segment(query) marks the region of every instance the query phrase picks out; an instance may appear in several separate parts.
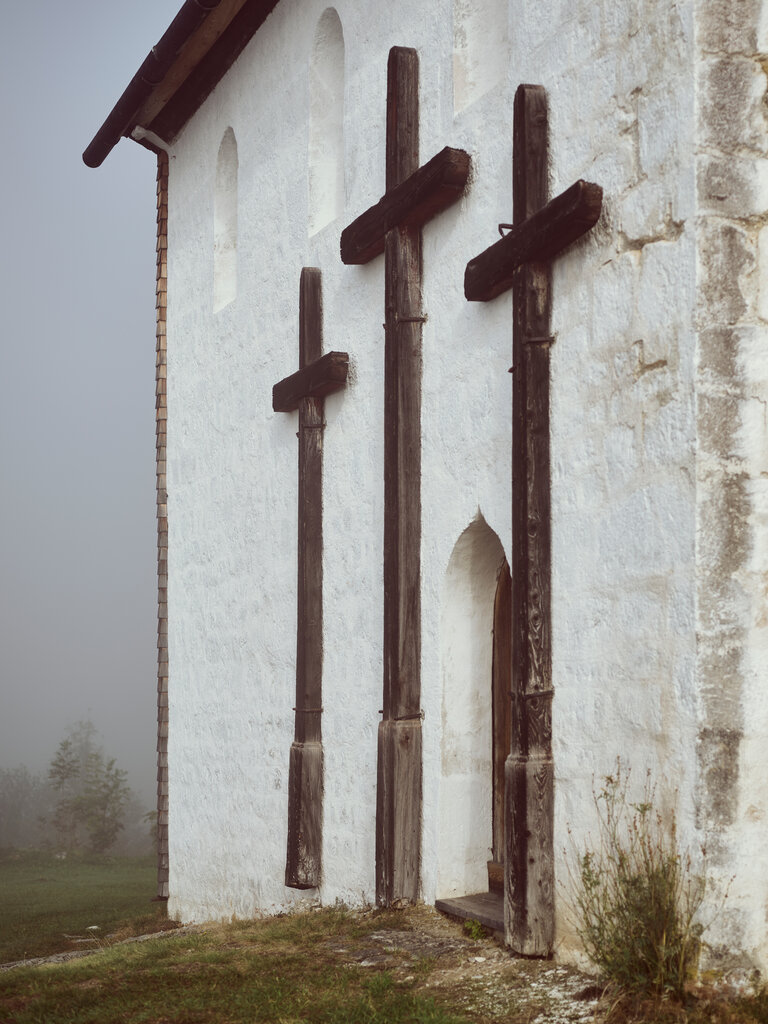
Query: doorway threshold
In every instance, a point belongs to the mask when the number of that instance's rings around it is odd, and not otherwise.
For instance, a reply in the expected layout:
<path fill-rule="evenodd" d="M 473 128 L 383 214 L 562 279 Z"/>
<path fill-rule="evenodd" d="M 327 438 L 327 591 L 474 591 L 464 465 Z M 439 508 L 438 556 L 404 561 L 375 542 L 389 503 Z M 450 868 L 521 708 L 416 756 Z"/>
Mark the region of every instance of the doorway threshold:
<path fill-rule="evenodd" d="M 435 906 L 438 911 L 459 920 L 475 920 L 488 930 L 500 934 L 503 939 L 504 932 L 504 918 L 503 895 L 497 892 L 480 892 L 480 893 L 453 898 L 441 899 L 436 900 Z"/>

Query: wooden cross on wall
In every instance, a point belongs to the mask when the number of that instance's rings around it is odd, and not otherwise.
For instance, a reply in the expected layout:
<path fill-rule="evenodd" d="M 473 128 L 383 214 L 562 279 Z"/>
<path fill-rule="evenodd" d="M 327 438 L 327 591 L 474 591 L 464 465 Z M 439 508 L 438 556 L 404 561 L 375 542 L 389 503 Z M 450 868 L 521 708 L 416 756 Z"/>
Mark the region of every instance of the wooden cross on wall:
<path fill-rule="evenodd" d="M 465 151 L 446 148 L 419 168 L 418 54 L 414 49 L 391 48 L 388 63 L 386 138 L 386 192 L 382 199 L 348 226 L 341 234 L 341 258 L 345 264 L 364 264 L 385 252 L 384 559 L 384 638 L 383 717 L 378 734 L 376 833 L 376 891 L 378 904 L 389 905 L 399 900 L 416 901 L 419 889 L 421 806 L 421 745 L 420 672 L 421 644 L 420 560 L 421 527 L 421 390 L 422 326 L 426 317 L 422 307 L 422 226 L 463 195 L 471 162 Z"/>
<path fill-rule="evenodd" d="M 303 268 L 300 282 L 299 346 L 299 370 L 273 386 L 273 409 L 277 412 L 299 411 L 297 644 L 295 730 L 289 761 L 289 799 L 285 886 L 302 889 L 319 886 L 321 878 L 323 801 L 323 755 L 321 727 L 323 650 L 322 645 L 323 608 L 322 595 L 322 433 L 324 425 L 324 396 L 343 388 L 348 378 L 348 353 L 332 352 L 322 355 L 322 308 L 321 271 L 315 268 Z"/>
<path fill-rule="evenodd" d="M 551 260 L 595 225 L 601 213 L 602 188 L 581 180 L 547 203 L 548 114 L 546 92 L 542 86 L 520 85 L 515 96 L 513 154 L 513 225 L 509 233 L 466 265 L 465 294 L 467 299 L 486 301 L 513 287 L 512 585 L 512 748 L 505 766 L 505 938 L 515 951 L 527 955 L 550 956 L 554 941 L 554 773 L 552 743 L 550 446 L 549 437 L 549 348 L 551 344 Z"/>

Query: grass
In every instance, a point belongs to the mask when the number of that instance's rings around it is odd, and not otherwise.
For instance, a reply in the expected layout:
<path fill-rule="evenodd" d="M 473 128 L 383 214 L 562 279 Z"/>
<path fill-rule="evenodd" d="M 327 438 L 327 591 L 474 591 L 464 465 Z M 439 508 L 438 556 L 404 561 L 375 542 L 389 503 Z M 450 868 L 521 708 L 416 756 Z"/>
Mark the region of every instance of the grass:
<path fill-rule="evenodd" d="M 580 1005 L 556 990 L 567 970 L 554 964 L 506 957 L 490 940 L 464 936 L 461 929 L 423 906 L 401 911 L 350 912 L 338 907 L 261 920 L 208 926 L 134 944 L 108 946 L 83 959 L 0 972 L 0 1024 L 259 1024 L 500 1024 L 527 1024 L 571 1018 Z M 26 930 L 28 951 L 41 952 L 46 943 L 60 951 L 62 932 L 82 932 L 99 918 L 105 934 L 120 921 L 120 935 L 151 931 L 163 923 L 164 905 L 151 905 L 147 917 L 147 882 L 152 882 L 151 864 L 145 861 L 58 862 L 41 856 L 0 863 L 3 893 L 7 894 L 12 882 L 27 889 L 12 919 L 0 902 L 0 930 L 6 943 L 10 932 Z M 691 993 L 683 1003 L 669 1000 L 604 1000 L 588 1017 L 599 1024 L 768 1024 L 768 993 L 745 999 L 727 998 L 714 988 Z M 127 882 L 138 887 L 132 901 L 116 889 Z M 574 993 L 588 980 L 578 975 L 571 984 Z"/>
<path fill-rule="evenodd" d="M 6 852 L 0 855 L 0 963 L 86 947 L 85 943 L 76 943 L 65 936 L 97 936 L 101 942 L 111 933 L 118 932 L 121 937 L 168 928 L 164 903 L 150 903 L 156 887 L 154 857 L 124 858 L 96 857 L 60 860 L 45 852 Z M 87 931 L 93 925 L 98 926 L 98 932 Z"/>
<path fill-rule="evenodd" d="M 215 926 L 200 932 L 108 949 L 91 958 L 36 968 L 21 968 L 3 976 L 0 992 L 0 1020 L 13 1020 L 15 1024 L 171 1024 L 232 1024 L 266 1022 L 285 1024 L 466 1024 L 468 1018 L 458 1015 L 439 1000 L 416 991 L 419 980 L 400 981 L 388 970 L 373 970 L 343 961 L 337 942 L 365 941 L 366 934 L 386 926 L 385 914 L 358 919 L 337 908 L 264 921 Z"/>

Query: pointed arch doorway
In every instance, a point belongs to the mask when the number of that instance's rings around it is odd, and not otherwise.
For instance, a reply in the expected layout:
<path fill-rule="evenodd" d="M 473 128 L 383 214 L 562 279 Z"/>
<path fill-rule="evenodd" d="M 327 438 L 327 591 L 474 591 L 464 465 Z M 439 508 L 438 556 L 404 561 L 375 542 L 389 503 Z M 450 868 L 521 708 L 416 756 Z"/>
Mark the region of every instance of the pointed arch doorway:
<path fill-rule="evenodd" d="M 512 724 L 511 680 L 512 600 L 510 571 L 500 539 L 479 514 L 457 541 L 447 568 L 441 621 L 443 696 L 436 907 L 454 916 L 477 919 L 487 927 L 503 933 L 503 904 L 505 829 L 505 763 L 509 755 Z"/>

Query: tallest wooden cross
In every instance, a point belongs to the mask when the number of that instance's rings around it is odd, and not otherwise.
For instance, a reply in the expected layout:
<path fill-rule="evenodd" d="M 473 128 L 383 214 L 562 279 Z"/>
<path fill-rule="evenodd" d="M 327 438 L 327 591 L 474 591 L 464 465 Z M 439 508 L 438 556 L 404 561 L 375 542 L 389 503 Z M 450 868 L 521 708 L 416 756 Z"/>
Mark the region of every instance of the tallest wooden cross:
<path fill-rule="evenodd" d="M 384 559 L 384 632 L 383 719 L 379 726 L 376 825 L 376 902 L 387 906 L 399 900 L 415 901 L 419 887 L 421 808 L 421 720 L 420 697 L 421 623 L 420 564 L 421 526 L 421 394 L 422 326 L 426 316 L 422 306 L 422 226 L 462 196 L 469 173 L 470 158 L 464 151 L 446 148 L 419 168 L 418 56 L 414 50 L 394 46 L 389 53 L 386 134 L 386 192 L 382 199 L 348 226 L 341 235 L 341 259 L 348 264 L 363 264 L 385 252 Z"/>
<path fill-rule="evenodd" d="M 550 955 L 554 941 L 554 768 L 552 754 L 552 712 L 550 454 L 550 382 L 549 351 L 551 344 L 551 260 L 595 225 L 601 213 L 602 187 L 581 180 L 547 203 L 548 113 L 546 92 L 542 86 L 520 85 L 515 96 L 513 148 L 513 224 L 509 233 L 466 265 L 465 296 L 470 301 L 487 301 L 513 288 L 512 483 L 512 741 L 505 767 L 505 938 L 515 951 L 527 955 Z"/>

